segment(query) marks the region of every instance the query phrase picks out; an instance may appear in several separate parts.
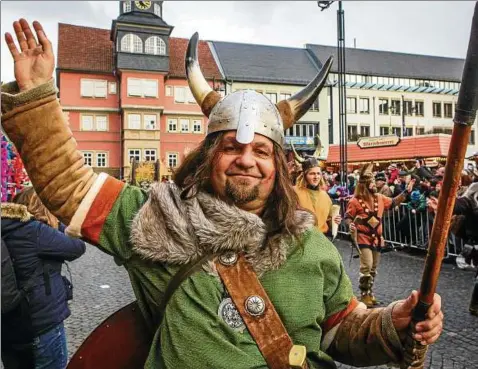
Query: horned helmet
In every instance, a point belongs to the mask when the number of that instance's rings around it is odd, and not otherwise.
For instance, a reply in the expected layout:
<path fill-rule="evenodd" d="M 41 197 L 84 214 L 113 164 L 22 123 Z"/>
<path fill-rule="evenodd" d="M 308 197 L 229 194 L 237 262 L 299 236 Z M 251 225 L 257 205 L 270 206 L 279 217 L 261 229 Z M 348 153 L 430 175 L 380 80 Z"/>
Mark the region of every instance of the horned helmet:
<path fill-rule="evenodd" d="M 315 152 L 312 156 L 308 155 L 305 158 L 300 156 L 296 151 L 292 142 L 291 145 L 294 155 L 296 163 L 301 164 L 304 173 L 310 169 L 316 167 L 323 169 L 325 162 L 325 158 L 322 151 L 323 148 L 320 137 L 321 136 L 317 135 L 317 144 Z"/>
<path fill-rule="evenodd" d="M 359 173 L 359 183 L 362 183 L 367 185 L 371 182 L 374 181 L 373 168 L 373 163 L 370 163 L 363 165 Z"/>
<path fill-rule="evenodd" d="M 209 119 L 207 129 L 207 136 L 216 132 L 233 130 L 237 131 L 236 139 L 239 143 L 247 144 L 252 142 L 256 133 L 267 137 L 282 147 L 284 146 L 284 131 L 289 128 L 306 113 L 317 98 L 325 83 L 332 64 L 333 58 L 329 57 L 316 77 L 303 89 L 289 98 L 274 104 L 265 96 L 253 90 L 238 90 L 223 97 L 211 88 L 201 71 L 198 60 L 198 47 L 199 37 L 197 31 L 191 38 L 188 45 L 185 62 L 187 78 L 192 94 L 204 113 Z"/>

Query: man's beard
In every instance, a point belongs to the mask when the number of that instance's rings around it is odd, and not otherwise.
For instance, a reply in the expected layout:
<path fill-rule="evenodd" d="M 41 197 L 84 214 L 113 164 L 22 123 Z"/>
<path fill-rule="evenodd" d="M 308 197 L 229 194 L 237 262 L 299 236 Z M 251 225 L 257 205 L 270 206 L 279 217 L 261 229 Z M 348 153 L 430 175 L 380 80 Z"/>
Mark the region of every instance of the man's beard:
<path fill-rule="evenodd" d="M 256 185 L 251 188 L 246 181 L 238 181 L 238 183 L 234 183 L 227 178 L 226 183 L 225 192 L 227 197 L 231 199 L 234 203 L 239 205 L 247 203 L 257 199 L 259 195 L 259 185 Z"/>

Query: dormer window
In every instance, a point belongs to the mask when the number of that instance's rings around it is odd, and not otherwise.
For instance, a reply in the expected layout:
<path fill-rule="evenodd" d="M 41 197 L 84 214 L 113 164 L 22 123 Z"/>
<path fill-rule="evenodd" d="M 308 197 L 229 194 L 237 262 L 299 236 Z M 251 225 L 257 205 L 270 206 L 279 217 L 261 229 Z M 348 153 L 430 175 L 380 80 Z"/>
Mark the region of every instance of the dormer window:
<path fill-rule="evenodd" d="M 142 53 L 143 49 L 142 46 L 142 41 L 137 35 L 131 34 L 126 34 L 121 40 L 121 51 L 124 52 L 138 53 Z"/>
<path fill-rule="evenodd" d="M 161 7 L 160 5 L 155 3 L 154 6 L 154 14 L 158 16 L 159 17 L 161 17 Z"/>
<path fill-rule="evenodd" d="M 132 8 L 131 1 L 124 1 L 123 6 L 123 11 L 124 13 L 129 12 L 131 12 Z"/>
<path fill-rule="evenodd" d="M 165 55 L 166 53 L 166 45 L 165 43 L 160 37 L 156 36 L 150 36 L 145 42 L 145 53 L 147 54 L 160 55 Z"/>

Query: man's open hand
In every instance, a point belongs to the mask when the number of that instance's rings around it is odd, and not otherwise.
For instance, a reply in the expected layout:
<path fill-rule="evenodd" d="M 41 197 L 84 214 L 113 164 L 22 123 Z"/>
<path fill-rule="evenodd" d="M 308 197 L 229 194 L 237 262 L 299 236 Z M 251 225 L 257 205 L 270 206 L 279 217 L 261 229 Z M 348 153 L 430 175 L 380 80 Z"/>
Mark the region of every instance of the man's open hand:
<path fill-rule="evenodd" d="M 46 36 L 40 23 L 34 20 L 33 24 L 38 40 L 34 36 L 28 23 L 24 18 L 14 22 L 13 26 L 21 52 L 20 53 L 10 33 L 5 33 L 5 39 L 8 47 L 14 60 L 14 75 L 21 92 L 31 89 L 47 82 L 52 78 L 55 62 L 51 43 Z"/>

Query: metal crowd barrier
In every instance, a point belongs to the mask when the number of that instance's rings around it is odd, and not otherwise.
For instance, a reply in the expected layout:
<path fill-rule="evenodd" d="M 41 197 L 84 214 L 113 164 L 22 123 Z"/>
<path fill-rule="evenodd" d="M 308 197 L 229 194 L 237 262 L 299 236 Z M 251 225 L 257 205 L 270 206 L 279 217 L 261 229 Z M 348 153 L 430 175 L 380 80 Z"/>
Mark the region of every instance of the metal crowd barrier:
<path fill-rule="evenodd" d="M 428 242 L 432 228 L 434 215 L 426 210 L 414 213 L 408 208 L 406 203 L 402 203 L 397 208 L 386 211 L 383 216 L 383 237 L 387 247 L 400 248 L 409 248 L 426 250 L 428 246 Z M 460 254 L 464 246 L 464 241 L 450 233 L 447 239 L 447 247 L 445 257 L 455 257 Z M 347 205 L 347 201 L 341 201 L 341 215 L 344 217 Z M 349 234 L 343 221 L 339 228 L 339 233 L 344 234 Z"/>

